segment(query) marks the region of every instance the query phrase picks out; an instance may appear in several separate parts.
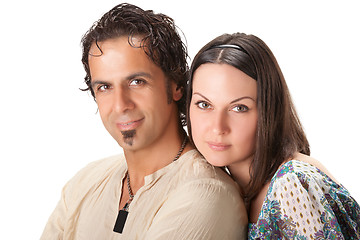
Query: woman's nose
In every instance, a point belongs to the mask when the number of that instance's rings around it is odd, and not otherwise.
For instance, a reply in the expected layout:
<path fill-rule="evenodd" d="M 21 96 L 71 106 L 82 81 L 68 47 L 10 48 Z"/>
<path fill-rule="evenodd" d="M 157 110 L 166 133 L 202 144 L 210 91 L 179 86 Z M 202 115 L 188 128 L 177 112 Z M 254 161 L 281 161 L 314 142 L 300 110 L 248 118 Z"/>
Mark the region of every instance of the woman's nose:
<path fill-rule="evenodd" d="M 227 119 L 226 113 L 222 112 L 218 112 L 214 114 L 212 124 L 212 130 L 214 134 L 218 135 L 222 135 L 226 134 L 230 132 L 230 130 Z"/>

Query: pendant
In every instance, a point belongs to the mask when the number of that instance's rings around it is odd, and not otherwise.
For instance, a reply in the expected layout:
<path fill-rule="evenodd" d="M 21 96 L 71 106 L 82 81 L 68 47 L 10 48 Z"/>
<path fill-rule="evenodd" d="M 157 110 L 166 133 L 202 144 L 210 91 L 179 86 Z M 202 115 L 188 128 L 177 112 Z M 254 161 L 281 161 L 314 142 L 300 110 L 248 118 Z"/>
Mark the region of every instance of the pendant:
<path fill-rule="evenodd" d="M 122 233 L 128 214 L 128 211 L 124 210 L 120 210 L 117 217 L 116 223 L 115 223 L 113 231 L 115 232 Z"/>

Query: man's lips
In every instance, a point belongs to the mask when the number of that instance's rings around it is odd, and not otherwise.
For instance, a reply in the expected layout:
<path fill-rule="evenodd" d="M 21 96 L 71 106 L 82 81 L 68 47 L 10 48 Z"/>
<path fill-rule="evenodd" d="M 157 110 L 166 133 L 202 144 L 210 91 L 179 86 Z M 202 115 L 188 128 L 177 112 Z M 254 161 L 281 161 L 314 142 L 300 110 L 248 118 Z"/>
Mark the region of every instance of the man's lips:
<path fill-rule="evenodd" d="M 140 118 L 142 119 L 134 120 L 135 121 L 120 122 L 116 123 L 117 128 L 121 131 L 126 131 L 135 129 L 142 124 L 142 123 L 144 119 L 145 118 Z"/>
<path fill-rule="evenodd" d="M 228 149 L 232 146 L 229 144 L 220 143 L 212 142 L 207 142 L 208 145 L 210 149 L 217 151 L 223 151 Z"/>

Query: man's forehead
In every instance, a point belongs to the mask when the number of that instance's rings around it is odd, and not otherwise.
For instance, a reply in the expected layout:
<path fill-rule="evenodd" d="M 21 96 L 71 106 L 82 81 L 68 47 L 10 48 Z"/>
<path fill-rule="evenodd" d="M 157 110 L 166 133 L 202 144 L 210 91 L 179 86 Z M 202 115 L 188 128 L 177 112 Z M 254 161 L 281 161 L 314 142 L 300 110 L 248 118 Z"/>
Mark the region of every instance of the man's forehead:
<path fill-rule="evenodd" d="M 121 46 L 125 48 L 128 47 L 132 47 L 130 48 L 145 50 L 142 48 L 146 48 L 147 47 L 141 45 L 143 45 L 143 38 L 139 36 L 134 36 L 130 37 L 126 36 L 120 36 L 122 37 L 117 37 L 108 39 L 101 41 L 96 41 L 92 43 L 90 48 L 89 55 L 92 56 L 100 56 L 104 53 L 104 49 L 115 49 L 120 47 Z"/>

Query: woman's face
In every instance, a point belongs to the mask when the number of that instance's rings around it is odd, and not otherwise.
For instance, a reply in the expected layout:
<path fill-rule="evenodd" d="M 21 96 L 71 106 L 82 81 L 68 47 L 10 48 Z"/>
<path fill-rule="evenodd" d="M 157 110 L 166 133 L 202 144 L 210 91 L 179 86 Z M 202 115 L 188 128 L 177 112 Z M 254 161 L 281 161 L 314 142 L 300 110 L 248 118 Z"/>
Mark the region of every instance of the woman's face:
<path fill-rule="evenodd" d="M 211 164 L 217 166 L 227 166 L 252 161 L 255 149 L 257 121 L 257 107 L 256 103 L 257 95 L 257 88 L 255 80 L 236 68 L 226 64 L 217 64 L 207 63 L 202 65 L 194 72 L 193 81 L 193 92 L 191 97 L 190 110 L 190 117 L 192 137 L 197 148 L 207 160 Z"/>

